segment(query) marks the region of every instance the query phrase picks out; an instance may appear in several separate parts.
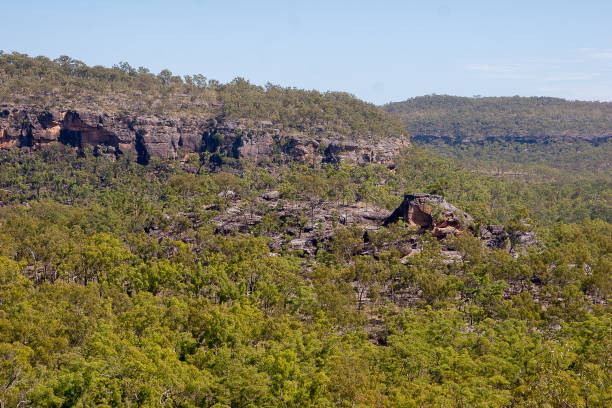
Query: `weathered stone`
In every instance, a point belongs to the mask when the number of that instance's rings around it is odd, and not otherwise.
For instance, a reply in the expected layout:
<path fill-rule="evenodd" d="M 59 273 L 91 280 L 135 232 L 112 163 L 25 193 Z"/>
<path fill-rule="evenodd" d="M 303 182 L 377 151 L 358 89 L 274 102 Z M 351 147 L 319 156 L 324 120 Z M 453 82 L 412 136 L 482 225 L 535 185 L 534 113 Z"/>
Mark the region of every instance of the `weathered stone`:
<path fill-rule="evenodd" d="M 502 249 L 508 251 L 515 257 L 525 252 L 527 248 L 537 246 L 537 240 L 531 226 L 525 220 L 521 220 L 522 228 L 514 230 L 506 231 L 506 227 L 502 225 L 482 225 L 479 232 L 480 238 L 484 242 L 487 247 L 494 249 Z"/>
<path fill-rule="evenodd" d="M 516 256 L 520 253 L 525 253 L 529 247 L 534 247 L 538 245 L 537 239 L 531 225 L 525 220 L 520 220 L 522 227 L 511 231 L 510 232 L 511 253 Z"/>
<path fill-rule="evenodd" d="M 385 226 L 402 220 L 409 225 L 420 227 L 421 231 L 431 231 L 432 235 L 439 238 L 444 238 L 459 234 L 464 231 L 473 229 L 474 223 L 471 216 L 445 201 L 441 196 L 422 193 L 406 194 L 403 203 L 383 222 Z M 507 227 L 503 225 L 481 225 L 477 234 L 487 248 L 506 250 L 516 257 L 521 253 L 525 252 L 526 248 L 537 245 L 535 234 L 527 222 L 522 220 L 522 228 L 515 230 L 507 231 Z"/>
<path fill-rule="evenodd" d="M 265 192 L 262 196 L 264 199 L 269 201 L 274 200 L 278 200 L 280 197 L 280 192 L 275 190 L 271 191 L 269 191 Z"/>
<path fill-rule="evenodd" d="M 484 242 L 487 247 L 494 249 L 503 249 L 510 250 L 509 234 L 505 231 L 505 227 L 502 225 L 481 225 L 479 233 L 480 239 Z"/>
<path fill-rule="evenodd" d="M 430 230 L 434 236 L 441 238 L 458 234 L 472 225 L 473 221 L 472 217 L 446 202 L 442 196 L 421 193 L 407 194 L 401 204 L 384 222 L 385 226 L 398 221 L 401 219 L 410 226 L 418 226 L 425 230 Z"/>
<path fill-rule="evenodd" d="M 319 126 L 315 128 L 281 129 L 274 127 L 274 122 L 230 119 L 222 115 L 217 117 L 187 118 L 174 117 L 166 118 L 155 116 L 134 117 L 129 114 L 112 114 L 81 109 L 63 110 L 43 110 L 33 107 L 22 107 L 5 106 L 0 109 L 0 148 L 37 147 L 56 141 L 81 149 L 88 145 L 102 145 L 115 147 L 116 154 L 137 155 L 139 163 L 146 164 L 152 157 L 169 158 L 183 157 L 185 152 L 196 152 L 208 151 L 222 157 L 251 160 L 257 163 L 269 160 L 284 162 L 297 161 L 310 164 L 345 161 L 357 164 L 379 163 L 393 167 L 393 158 L 402 147 L 410 145 L 408 139 L 398 138 L 377 139 L 370 136 L 357 135 L 350 138 Z"/>

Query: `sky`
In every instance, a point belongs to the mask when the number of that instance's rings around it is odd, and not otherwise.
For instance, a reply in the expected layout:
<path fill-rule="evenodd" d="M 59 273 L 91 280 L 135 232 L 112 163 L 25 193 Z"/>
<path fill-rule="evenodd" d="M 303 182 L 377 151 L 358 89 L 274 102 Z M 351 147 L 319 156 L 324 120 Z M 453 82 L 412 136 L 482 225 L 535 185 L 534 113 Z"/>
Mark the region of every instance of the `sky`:
<path fill-rule="evenodd" d="M 179 75 L 200 73 L 224 83 L 239 76 L 259 85 L 268 83 L 307 89 L 345 91 L 367 101 L 380 104 L 426 94 L 446 94 L 466 96 L 553 96 L 571 99 L 612 101 L 612 0 L 450 1 L 358 1 L 295 1 L 97 0 L 59 0 L 49 1 L 21 0 L 1 4 L 0 49 L 53 58 L 66 54 L 90 65 L 110 66 L 124 60 L 135 67 L 144 66 L 156 73 L 166 68 Z"/>

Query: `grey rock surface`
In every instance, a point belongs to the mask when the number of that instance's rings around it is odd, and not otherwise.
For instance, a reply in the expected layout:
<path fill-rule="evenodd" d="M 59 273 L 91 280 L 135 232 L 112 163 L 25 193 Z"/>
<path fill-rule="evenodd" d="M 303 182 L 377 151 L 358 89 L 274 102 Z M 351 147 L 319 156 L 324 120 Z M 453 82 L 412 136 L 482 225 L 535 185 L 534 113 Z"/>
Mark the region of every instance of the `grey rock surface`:
<path fill-rule="evenodd" d="M 102 145 L 115 147 L 116 154 L 129 154 L 137 156 L 140 163 L 146 164 L 152 157 L 175 158 L 186 152 L 207 152 L 237 159 L 246 159 L 258 162 L 272 159 L 283 162 L 295 161 L 311 163 L 349 161 L 358 164 L 373 162 L 393 166 L 393 157 L 399 153 L 400 149 L 409 145 L 408 138 L 374 139 L 360 135 L 346 136 L 322 129 L 278 130 L 271 121 L 253 122 L 247 119 L 239 120 L 227 118 L 223 115 L 216 117 L 189 118 L 148 116 L 140 117 L 129 113 L 121 114 L 110 114 L 83 109 L 63 110 L 43 110 L 33 107 L 0 105 L 0 148 L 40 147 L 52 142 L 58 142 L 82 149 L 86 145 Z"/>

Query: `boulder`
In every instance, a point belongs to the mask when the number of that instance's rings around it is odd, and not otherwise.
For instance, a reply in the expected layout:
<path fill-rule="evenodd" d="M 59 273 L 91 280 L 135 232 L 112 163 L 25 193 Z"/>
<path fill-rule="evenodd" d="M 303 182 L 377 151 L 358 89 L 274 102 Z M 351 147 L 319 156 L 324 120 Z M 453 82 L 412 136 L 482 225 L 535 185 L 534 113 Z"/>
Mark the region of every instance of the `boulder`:
<path fill-rule="evenodd" d="M 442 196 L 423 193 L 406 194 L 403 201 L 400 205 L 389 217 L 385 219 L 383 225 L 386 226 L 401 220 L 411 226 L 418 226 L 422 229 L 431 231 L 433 235 L 439 238 L 444 238 L 451 235 L 456 235 L 473 225 L 473 218 L 449 203 Z"/>
<path fill-rule="evenodd" d="M 509 234 L 505 230 L 504 225 L 480 225 L 479 236 L 486 246 L 492 249 L 501 249 L 510 250 Z"/>
<path fill-rule="evenodd" d="M 524 253 L 528 247 L 532 247 L 537 246 L 537 240 L 535 234 L 530 224 L 525 220 L 521 220 L 521 228 L 508 231 L 504 225 L 481 225 L 479 233 L 480 239 L 484 242 L 486 246 L 492 249 L 502 249 L 510 252 L 513 256 L 517 257 L 520 253 Z"/>
<path fill-rule="evenodd" d="M 262 196 L 262 198 L 268 201 L 277 200 L 280 198 L 280 192 L 275 190 L 271 191 L 269 191 L 265 192 Z"/>

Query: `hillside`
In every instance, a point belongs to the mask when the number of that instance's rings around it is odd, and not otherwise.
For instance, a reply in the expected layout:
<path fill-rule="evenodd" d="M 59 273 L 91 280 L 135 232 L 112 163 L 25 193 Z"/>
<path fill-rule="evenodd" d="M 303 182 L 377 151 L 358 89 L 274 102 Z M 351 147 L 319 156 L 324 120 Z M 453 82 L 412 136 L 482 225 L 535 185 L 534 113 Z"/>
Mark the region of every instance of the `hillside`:
<path fill-rule="evenodd" d="M 241 78 L 224 85 L 200 76 L 178 78 L 165 71 L 157 75 L 122 63 L 115 68 L 89 67 L 68 58 L 50 59 L 5 53 L 0 62 L 0 407 L 174 407 L 178 408 L 323 407 L 608 407 L 612 405 L 612 184 L 608 143 L 556 143 L 547 145 L 494 142 L 423 147 L 409 142 L 399 121 L 382 110 L 346 94 L 253 86 Z"/>
<path fill-rule="evenodd" d="M 401 117 L 414 141 L 427 141 L 440 140 L 451 144 L 490 141 L 515 141 L 529 143 L 544 143 L 552 141 L 584 141 L 599 143 L 612 137 L 612 102 L 593 102 L 571 101 L 556 98 L 540 97 L 460 97 L 444 95 L 429 95 L 387 104 L 382 107 L 387 111 Z"/>
<path fill-rule="evenodd" d="M 605 199 L 596 199 L 597 185 L 531 185 L 467 172 L 418 148 L 399 156 L 393 173 L 383 166 L 257 166 L 241 161 L 239 166 L 198 172 L 198 161 L 153 160 L 147 167 L 123 157 L 80 155 L 72 148 L 56 143 L 34 151 L 20 149 L 0 151 L 0 381 L 4 384 L 0 398 L 6 407 L 27 399 L 32 406 L 127 405 L 184 407 L 301 406 L 454 406 L 458 399 L 466 406 L 508 406 L 517 401 L 526 406 L 562 406 L 561 399 L 579 406 L 587 398 L 591 407 L 609 407 L 610 371 L 610 224 L 596 217 L 610 213 Z M 532 233 L 523 216 L 536 226 L 537 246 L 520 247 Z M 417 193 L 402 200 L 403 191 L 425 191 L 445 194 L 446 200 Z M 393 221 L 403 213 L 406 224 Z M 496 219 L 506 226 L 484 224 Z M 560 214 L 567 223 L 555 221 Z"/>
<path fill-rule="evenodd" d="M 408 144 L 408 138 L 400 122 L 374 105 L 366 103 L 346 93 L 308 91 L 281 87 L 270 84 L 260 88 L 239 77 L 225 85 L 200 75 L 178 77 L 165 70 L 156 75 L 143 68 L 135 69 L 125 62 L 108 69 L 100 66 L 90 67 L 66 56 L 53 60 L 13 53 L 0 55 L 0 148 L 39 146 L 56 140 L 80 148 L 89 145 L 110 153 L 138 156 L 139 162 L 146 163 L 151 157 L 174 158 L 192 152 L 220 153 L 213 159 L 218 163 L 223 156 L 233 158 L 248 157 L 256 161 L 269 160 L 336 161 L 344 157 L 357 162 L 389 162 L 400 148 Z"/>

